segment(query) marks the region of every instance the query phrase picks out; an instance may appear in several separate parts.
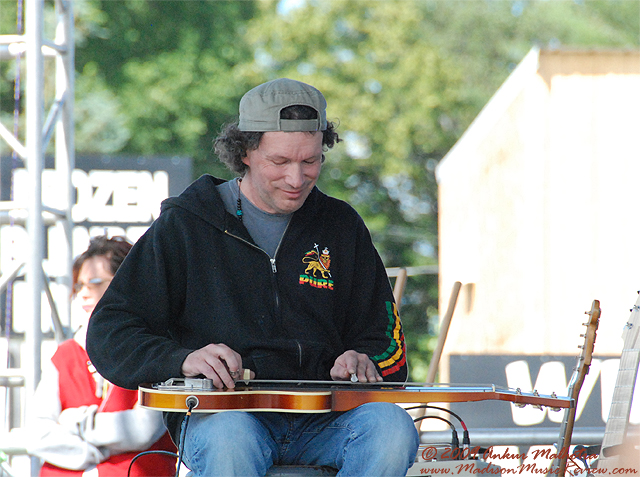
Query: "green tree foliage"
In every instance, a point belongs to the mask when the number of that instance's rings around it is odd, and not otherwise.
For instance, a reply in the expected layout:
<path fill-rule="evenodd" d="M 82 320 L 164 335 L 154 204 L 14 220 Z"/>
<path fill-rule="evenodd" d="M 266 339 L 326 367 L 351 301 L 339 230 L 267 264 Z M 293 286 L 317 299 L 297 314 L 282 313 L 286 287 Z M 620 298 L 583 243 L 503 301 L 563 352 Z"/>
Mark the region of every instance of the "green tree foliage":
<path fill-rule="evenodd" d="M 8 45 L 0 45 L 0 81 L 0 120 L 5 127 L 13 132 L 15 119 L 13 115 L 15 106 L 14 99 L 14 89 L 17 82 L 19 85 L 18 63 L 8 54 Z M 5 35 L 15 35 L 23 32 L 22 28 L 18 21 L 17 4 L 13 2 L 8 2 L 4 0 L 0 0 L 0 34 Z M 0 153 L 3 157 L 10 152 L 9 146 L 0 138 Z"/>
<path fill-rule="evenodd" d="M 533 46 L 633 47 L 638 45 L 638 2 L 434 1 L 309 1 L 284 13 L 278 7 L 283 1 L 260 2 L 260 12 L 248 25 L 248 38 L 256 51 L 256 64 L 247 65 L 247 74 L 254 83 L 280 76 L 287 76 L 312 83 L 325 92 L 329 102 L 329 115 L 337 119 L 346 144 L 330 155 L 322 186 L 332 193 L 348 200 L 358 208 L 373 231 L 389 266 L 423 263 L 426 259 L 413 249 L 420 236 L 435 249 L 436 186 L 433 173 L 438 160 L 447 152 L 514 67 Z M 614 14 L 623 6 L 626 15 Z"/>
<path fill-rule="evenodd" d="M 193 157 L 196 162 L 196 174 L 206 169 L 223 169 L 213 158 L 211 141 L 217 130 L 236 113 L 238 99 L 248 86 L 238 81 L 234 73 L 235 66 L 252 61 L 253 55 L 242 39 L 244 22 L 253 16 L 254 2 L 202 1 L 103 0 L 94 2 L 83 23 L 83 36 L 76 53 L 76 67 L 90 87 L 80 80 L 79 87 L 89 96 L 107 95 L 103 87 L 116 94 L 112 102 L 116 103 L 113 115 L 116 122 L 125 117 L 116 137 L 126 138 L 119 150 L 124 153 L 147 154 L 173 154 Z M 77 144 L 80 150 L 91 151 L 97 144 L 88 140 Z M 94 84 L 98 86 L 97 93 L 92 93 Z"/>

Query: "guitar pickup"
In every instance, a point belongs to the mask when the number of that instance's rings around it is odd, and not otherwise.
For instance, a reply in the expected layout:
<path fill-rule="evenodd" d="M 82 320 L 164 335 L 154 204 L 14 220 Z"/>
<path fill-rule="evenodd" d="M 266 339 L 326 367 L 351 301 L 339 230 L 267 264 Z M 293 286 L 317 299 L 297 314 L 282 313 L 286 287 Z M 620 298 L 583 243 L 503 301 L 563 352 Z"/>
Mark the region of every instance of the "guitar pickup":
<path fill-rule="evenodd" d="M 152 385 L 154 389 L 163 390 L 177 390 L 200 391 L 214 391 L 215 389 L 212 380 L 200 378 L 170 378 L 169 380 Z"/>

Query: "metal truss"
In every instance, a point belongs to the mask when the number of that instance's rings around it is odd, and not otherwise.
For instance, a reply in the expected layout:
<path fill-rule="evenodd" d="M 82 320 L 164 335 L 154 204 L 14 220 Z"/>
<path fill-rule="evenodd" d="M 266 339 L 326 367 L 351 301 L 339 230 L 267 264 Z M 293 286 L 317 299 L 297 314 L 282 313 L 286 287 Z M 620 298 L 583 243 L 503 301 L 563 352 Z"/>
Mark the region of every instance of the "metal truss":
<path fill-rule="evenodd" d="M 22 272 L 26 282 L 29 317 L 25 329 L 25 340 L 20 359 L 20 369 L 24 376 L 27 409 L 41 375 L 41 346 L 42 342 L 41 317 L 42 296 L 44 291 L 51 307 L 57 339 L 62 339 L 61 318 L 69 324 L 70 300 L 55 302 L 49 288 L 49 277 L 42 271 L 46 239 L 46 225 L 62 226 L 66 240 L 63 249 L 54 251 L 66 267 L 54 280 L 68 289 L 67 298 L 71 293 L 72 233 L 71 208 L 74 200 L 71 176 L 75 164 L 73 107 L 74 103 L 74 33 L 72 1 L 68 0 L 25 0 L 24 34 L 0 35 L 0 59 L 10 61 L 24 57 L 26 82 L 24 93 L 25 100 L 24 121 L 24 140 L 0 122 L 0 137 L 25 164 L 29 183 L 28 199 L 25 204 L 8 201 L 0 202 L 0 224 L 12 223 L 26 226 L 28 241 L 28 254 L 10 270 L 4 270 L 0 280 L 3 289 Z M 42 180 L 44 165 L 44 154 L 52 139 L 55 152 L 56 197 L 58 208 L 43 205 Z M 55 36 L 52 40 L 45 38 L 44 7 L 55 9 Z M 55 62 L 54 78 L 45 78 L 45 61 Z M 54 90 L 54 97 L 48 99 L 45 92 Z"/>

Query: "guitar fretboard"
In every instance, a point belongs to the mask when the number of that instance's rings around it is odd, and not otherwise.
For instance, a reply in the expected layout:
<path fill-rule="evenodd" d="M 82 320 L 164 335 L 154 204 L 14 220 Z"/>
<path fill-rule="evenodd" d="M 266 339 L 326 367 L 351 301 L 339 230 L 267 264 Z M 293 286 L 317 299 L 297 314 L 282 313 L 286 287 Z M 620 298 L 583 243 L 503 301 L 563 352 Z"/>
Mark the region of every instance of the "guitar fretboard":
<path fill-rule="evenodd" d="M 616 455 L 606 456 L 606 449 L 622 444 L 624 440 L 629 420 L 633 395 L 640 362 L 640 325 L 639 321 L 640 309 L 640 296 L 632 310 L 631 316 L 625 327 L 624 334 L 624 347 L 622 352 L 611 407 L 606 425 L 598 467 L 603 469 L 603 464 L 610 464 L 618 460 Z"/>

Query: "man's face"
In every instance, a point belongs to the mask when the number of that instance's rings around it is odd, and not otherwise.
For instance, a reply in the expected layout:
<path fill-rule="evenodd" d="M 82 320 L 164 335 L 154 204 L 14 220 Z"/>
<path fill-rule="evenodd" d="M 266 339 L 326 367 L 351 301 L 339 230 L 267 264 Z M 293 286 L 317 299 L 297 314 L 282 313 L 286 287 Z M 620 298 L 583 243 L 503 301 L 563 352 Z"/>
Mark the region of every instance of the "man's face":
<path fill-rule="evenodd" d="M 265 132 L 257 149 L 249 151 L 243 161 L 249 167 L 241 183 L 241 191 L 252 203 L 262 210 L 269 213 L 287 214 L 294 212 L 300 208 L 317 182 L 322 166 L 322 143 L 323 135 L 321 131 L 311 132 L 278 132 Z"/>

